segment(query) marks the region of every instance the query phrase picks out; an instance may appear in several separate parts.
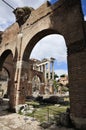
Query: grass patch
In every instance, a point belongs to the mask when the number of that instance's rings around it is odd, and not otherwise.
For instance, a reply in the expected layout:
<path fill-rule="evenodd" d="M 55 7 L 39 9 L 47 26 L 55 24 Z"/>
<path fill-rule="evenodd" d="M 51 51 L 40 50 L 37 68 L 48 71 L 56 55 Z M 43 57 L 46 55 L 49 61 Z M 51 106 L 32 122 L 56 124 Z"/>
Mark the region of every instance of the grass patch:
<path fill-rule="evenodd" d="M 58 105 L 46 104 L 40 104 L 39 102 L 34 101 L 30 102 L 26 102 L 26 104 L 31 105 L 36 109 L 31 113 L 27 115 L 35 118 L 39 121 L 41 122 L 48 121 L 52 118 L 53 120 L 55 116 L 60 114 L 61 113 L 66 112 L 66 109 L 69 108 L 70 103 L 69 105 L 69 103 L 66 105 L 60 105 L 56 104 Z M 64 98 L 64 102 L 69 102 L 69 99 L 70 98 Z"/>
<path fill-rule="evenodd" d="M 35 112 L 31 114 L 31 117 L 32 116 L 37 119 L 37 120 L 41 122 L 50 120 L 50 118 L 54 118 L 55 115 L 59 115 L 61 113 L 66 111 L 67 107 L 68 106 L 60 106 L 60 107 L 53 105 L 48 105 L 44 106 L 41 106 L 35 110 Z M 29 115 L 29 116 L 30 116 L 30 115 Z"/>
<path fill-rule="evenodd" d="M 39 106 L 41 105 L 37 102 L 33 101 L 31 102 L 26 102 L 27 105 L 31 105 L 35 108 L 41 107 Z"/>

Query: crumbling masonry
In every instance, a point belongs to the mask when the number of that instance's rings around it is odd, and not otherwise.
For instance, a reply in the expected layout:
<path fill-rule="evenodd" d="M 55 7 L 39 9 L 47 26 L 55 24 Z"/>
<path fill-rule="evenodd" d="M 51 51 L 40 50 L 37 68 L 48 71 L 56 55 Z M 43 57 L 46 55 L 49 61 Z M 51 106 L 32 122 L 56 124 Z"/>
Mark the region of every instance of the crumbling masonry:
<path fill-rule="evenodd" d="M 65 39 L 67 48 L 68 62 L 69 85 L 70 95 L 70 116 L 74 125 L 78 128 L 85 129 L 86 129 L 86 23 L 84 20 L 82 11 L 81 6 L 81 1 L 79 0 L 59 0 L 58 2 L 53 5 L 51 5 L 47 2 L 36 10 L 30 9 L 29 12 L 30 14 L 25 17 L 24 13 L 27 14 L 28 11 L 24 12 L 24 10 L 20 10 L 20 14 L 22 14 L 13 25 L 8 28 L 3 32 L 0 32 L 0 69 L 2 69 L 3 65 L 8 70 L 10 77 L 10 79 L 8 85 L 10 93 L 10 109 L 14 109 L 16 105 L 23 103 L 24 103 L 25 99 L 24 95 L 25 89 L 26 88 L 28 87 L 30 91 L 30 84 L 28 84 L 28 76 L 30 73 L 28 68 L 29 62 L 29 57 L 33 48 L 37 43 L 39 40 L 46 36 L 50 34 L 61 34 Z M 14 12 L 16 15 L 15 11 Z"/>

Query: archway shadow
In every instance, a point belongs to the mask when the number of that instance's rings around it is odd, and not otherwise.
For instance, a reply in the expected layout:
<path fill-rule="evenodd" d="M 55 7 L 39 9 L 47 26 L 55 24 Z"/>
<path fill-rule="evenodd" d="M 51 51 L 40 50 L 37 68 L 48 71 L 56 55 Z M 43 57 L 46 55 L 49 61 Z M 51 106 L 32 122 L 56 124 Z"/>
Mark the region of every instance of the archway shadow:
<path fill-rule="evenodd" d="M 3 116 L 8 115 L 13 113 L 14 112 L 10 112 L 9 109 L 9 99 L 7 98 L 2 98 L 4 99 L 0 98 L 0 116 Z"/>

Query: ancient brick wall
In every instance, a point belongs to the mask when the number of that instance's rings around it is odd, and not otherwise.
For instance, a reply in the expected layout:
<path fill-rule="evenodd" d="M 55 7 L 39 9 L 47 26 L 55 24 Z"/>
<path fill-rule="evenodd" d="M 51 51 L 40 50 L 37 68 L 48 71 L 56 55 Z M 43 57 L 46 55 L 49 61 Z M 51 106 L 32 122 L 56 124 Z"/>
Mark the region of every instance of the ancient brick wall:
<path fill-rule="evenodd" d="M 0 45 L 0 55 L 7 50 L 11 50 L 11 51 L 13 55 L 13 60 L 14 66 L 13 70 L 15 70 L 13 75 L 14 77 L 13 81 L 11 85 L 14 86 L 12 90 L 13 94 L 12 93 L 10 97 L 14 99 L 10 101 L 11 108 L 12 106 L 13 108 L 17 105 L 25 102 L 25 88 L 28 84 L 28 75 L 26 78 L 26 75 L 30 74 L 28 70 L 28 64 L 29 66 L 28 60 L 30 56 L 31 52 L 33 48 L 37 43 L 40 40 L 44 37 L 50 34 L 59 34 L 63 35 L 66 42 L 66 44 L 68 52 L 68 66 L 70 94 L 70 114 L 74 124 L 79 128 L 86 128 L 86 75 L 85 77 L 86 70 L 86 37 L 85 39 L 86 33 L 86 24 L 83 20 L 83 16 L 81 6 L 81 1 L 79 0 L 60 0 L 55 4 L 51 6 L 48 2 L 47 2 L 39 8 L 36 10 L 32 10 L 31 14 L 25 23 L 20 26 L 17 22 L 4 31 L 2 35 L 0 35 L 1 44 Z M 24 35 L 18 35 L 22 33 Z M 7 55 L 6 54 L 4 58 L 6 58 Z M 1 61 L 1 57 L 0 56 L 0 61 Z M 14 101 L 14 104 L 11 103 Z M 31 85 L 30 88 L 31 90 Z"/>

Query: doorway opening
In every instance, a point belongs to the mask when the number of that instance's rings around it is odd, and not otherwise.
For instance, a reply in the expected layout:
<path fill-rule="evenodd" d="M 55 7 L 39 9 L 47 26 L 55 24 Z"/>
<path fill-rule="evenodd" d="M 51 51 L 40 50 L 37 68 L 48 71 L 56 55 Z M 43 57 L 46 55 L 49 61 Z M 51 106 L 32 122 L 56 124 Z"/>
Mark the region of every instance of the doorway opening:
<path fill-rule="evenodd" d="M 11 94 L 12 93 L 11 90 L 13 85 L 12 84 L 13 70 L 13 55 L 11 51 L 12 50 L 5 50 L 7 51 L 3 52 L 0 58 L 0 89 L 1 95 L 0 93 L 1 105 L 5 106 L 2 108 L 9 108 L 9 104 L 11 101 L 11 97 L 12 99 Z"/>
<path fill-rule="evenodd" d="M 62 95 L 63 93 L 67 91 L 67 94 L 69 94 L 68 90 L 68 75 L 67 58 L 67 49 L 64 37 L 62 35 L 54 34 L 50 34 L 52 35 L 48 35 L 44 37 L 36 43 L 36 44 L 32 50 L 31 54 L 30 55 L 30 60 L 33 61 L 33 69 L 35 68 L 36 71 L 41 72 L 43 73 L 43 77 L 44 79 L 43 83 L 45 86 L 45 95 L 46 93 L 49 94 L 56 94 L 58 92 Z M 35 60 L 35 65 L 34 63 Z M 67 88 L 65 88 L 66 86 Z M 61 92 L 62 91 L 64 92 Z"/>

